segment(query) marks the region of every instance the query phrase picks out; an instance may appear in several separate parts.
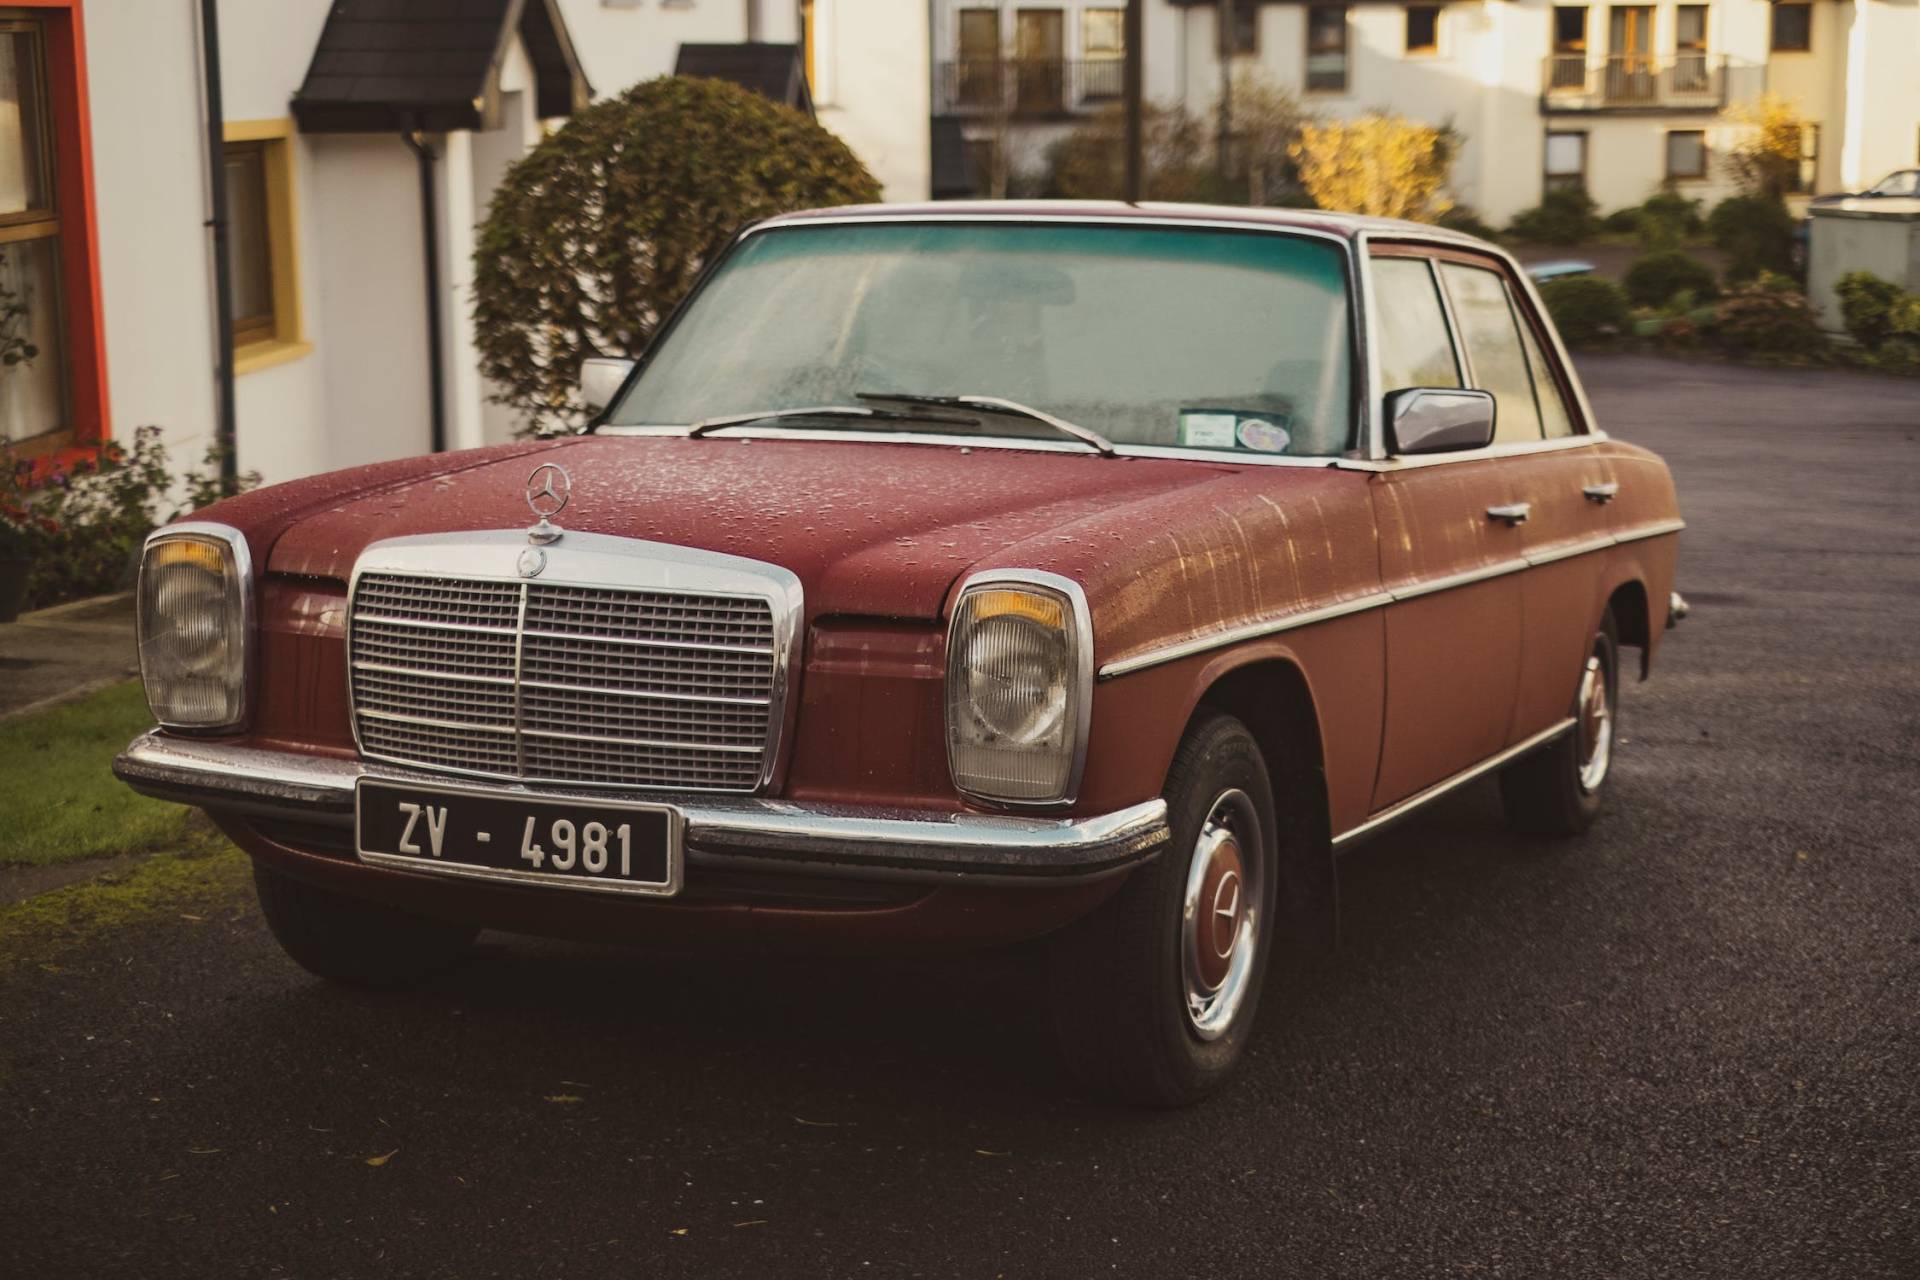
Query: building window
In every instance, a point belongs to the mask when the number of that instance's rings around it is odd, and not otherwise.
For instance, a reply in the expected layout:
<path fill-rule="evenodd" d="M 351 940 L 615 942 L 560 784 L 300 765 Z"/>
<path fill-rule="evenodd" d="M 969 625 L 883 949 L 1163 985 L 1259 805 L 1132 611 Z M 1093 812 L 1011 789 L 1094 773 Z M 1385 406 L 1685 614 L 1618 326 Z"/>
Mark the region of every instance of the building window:
<path fill-rule="evenodd" d="M 1670 181 L 1698 180 L 1707 176 L 1707 151 L 1704 130 L 1678 130 L 1666 132 L 1665 176 Z"/>
<path fill-rule="evenodd" d="M 0 20 L 0 442 L 9 443 L 48 435 L 69 426 L 63 346 L 61 229 L 53 196 L 53 149 L 47 116 L 41 28 L 29 21 Z"/>
<path fill-rule="evenodd" d="M 305 353 L 298 290 L 290 147 L 291 121 L 230 122 L 224 152 L 229 289 L 233 315 L 235 370 L 241 373 Z"/>
<path fill-rule="evenodd" d="M 1812 7 L 1810 3 L 1775 3 L 1772 7 L 1771 48 L 1772 52 L 1808 52 L 1811 45 L 1811 15 Z"/>
<path fill-rule="evenodd" d="M 1707 50 L 1706 30 L 1708 6 L 1701 4 L 1678 5 L 1675 12 L 1675 49 L 1678 54 L 1703 53 Z"/>
<path fill-rule="evenodd" d="M 1102 100 L 1122 97 L 1124 92 L 1124 10 L 1119 8 L 1085 9 L 1082 14 L 1083 99 Z"/>
<path fill-rule="evenodd" d="M 1584 132 L 1550 132 L 1546 134 L 1544 186 L 1548 189 L 1585 189 L 1586 180 L 1588 135 Z"/>
<path fill-rule="evenodd" d="M 1348 87 L 1348 8 L 1343 5 L 1311 5 L 1308 9 L 1307 23 L 1306 88 L 1313 91 L 1344 92 Z"/>
<path fill-rule="evenodd" d="M 1788 189 L 1794 193 L 1813 194 L 1816 190 L 1817 167 L 1819 151 L 1819 125 L 1810 123 L 1803 126 L 1799 161 L 1795 168 L 1792 185 Z"/>
<path fill-rule="evenodd" d="M 1405 37 L 1405 49 L 1408 54 L 1433 54 L 1437 52 L 1437 34 L 1440 5 L 1411 5 L 1406 8 Z"/>
<path fill-rule="evenodd" d="M 1588 9 L 1584 6 L 1556 6 L 1553 10 L 1553 51 L 1550 63 L 1549 88 L 1582 90 L 1586 84 L 1586 62 Z"/>
<path fill-rule="evenodd" d="M 1253 55 L 1258 53 L 1258 38 L 1259 0 L 1232 0 L 1230 21 L 1219 26 L 1221 56 Z"/>

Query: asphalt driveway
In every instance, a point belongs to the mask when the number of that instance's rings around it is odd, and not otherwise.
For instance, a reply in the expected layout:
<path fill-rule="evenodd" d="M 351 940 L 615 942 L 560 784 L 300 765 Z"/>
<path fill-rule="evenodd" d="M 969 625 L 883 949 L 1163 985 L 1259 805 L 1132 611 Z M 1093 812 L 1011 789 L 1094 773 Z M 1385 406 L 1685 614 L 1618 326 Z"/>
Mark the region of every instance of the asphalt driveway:
<path fill-rule="evenodd" d="M 1018 967 L 1004 957 L 913 965 L 716 961 L 489 936 L 472 966 L 419 993 L 372 997 L 325 988 L 282 959 L 242 890 L 120 927 L 0 977 L 0 1275 L 1080 1275 L 1920 1276 L 1920 382 L 1605 358 L 1582 364 L 1604 423 L 1672 460 L 1688 520 L 1680 579 L 1697 607 L 1649 684 L 1628 688 L 1610 809 L 1583 843 L 1536 846 L 1504 834 L 1491 787 L 1478 787 L 1344 860 L 1346 946 L 1314 992 L 1270 1003 L 1245 1071 L 1220 1098 L 1180 1114 L 1118 1112 L 1077 1098 L 1045 1054 Z"/>

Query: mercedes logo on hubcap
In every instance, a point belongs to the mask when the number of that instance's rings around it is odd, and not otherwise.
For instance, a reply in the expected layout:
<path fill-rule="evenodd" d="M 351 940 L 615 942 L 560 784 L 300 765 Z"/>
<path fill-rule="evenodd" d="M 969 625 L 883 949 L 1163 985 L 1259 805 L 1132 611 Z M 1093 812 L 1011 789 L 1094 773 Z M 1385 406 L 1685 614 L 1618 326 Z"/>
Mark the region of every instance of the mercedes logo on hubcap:
<path fill-rule="evenodd" d="M 1215 890 L 1210 925 L 1210 939 L 1215 955 L 1224 958 L 1231 956 L 1238 931 L 1241 885 L 1240 876 L 1235 871 L 1227 871 L 1220 879 Z"/>

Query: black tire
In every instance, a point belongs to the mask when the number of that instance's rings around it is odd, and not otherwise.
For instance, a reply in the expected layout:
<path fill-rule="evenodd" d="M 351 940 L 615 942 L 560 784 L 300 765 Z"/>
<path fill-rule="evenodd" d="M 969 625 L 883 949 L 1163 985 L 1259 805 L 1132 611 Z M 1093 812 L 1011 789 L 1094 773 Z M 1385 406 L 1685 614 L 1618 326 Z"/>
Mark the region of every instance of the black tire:
<path fill-rule="evenodd" d="M 256 861 L 254 874 L 257 896 L 270 930 L 288 956 L 311 973 L 328 980 L 357 987 L 388 988 L 409 985 L 450 967 L 465 955 L 479 931 L 476 927 L 423 918 L 323 889 L 284 874 Z"/>
<path fill-rule="evenodd" d="M 1278 826 L 1268 767 L 1255 740 L 1240 720 L 1205 711 L 1193 722 L 1176 753 L 1165 788 L 1172 839 L 1158 858 L 1130 873 L 1127 882 L 1093 914 L 1053 937 L 1048 956 L 1048 997 L 1061 1052 L 1069 1068 L 1092 1093 L 1111 1101 L 1171 1107 L 1193 1103 L 1223 1084 L 1241 1056 L 1255 1018 L 1271 955 L 1277 948 Z M 1252 952 L 1231 1020 L 1209 1040 L 1202 1037 L 1188 1011 L 1183 914 L 1196 847 L 1217 800 L 1236 792 L 1247 799 L 1259 836 L 1236 846 L 1244 860 L 1246 899 L 1258 905 Z"/>
<path fill-rule="evenodd" d="M 1601 810 L 1607 770 L 1618 741 L 1619 648 L 1617 626 L 1610 607 L 1603 614 L 1588 652 L 1588 661 L 1597 659 L 1604 674 L 1607 727 L 1606 760 L 1592 785 L 1584 778 L 1591 756 L 1588 736 L 1583 730 L 1583 704 L 1588 690 L 1584 672 L 1573 701 L 1574 729 L 1545 748 L 1509 765 L 1500 775 L 1503 805 L 1510 825 L 1523 834 L 1548 837 L 1571 837 L 1587 830 Z"/>

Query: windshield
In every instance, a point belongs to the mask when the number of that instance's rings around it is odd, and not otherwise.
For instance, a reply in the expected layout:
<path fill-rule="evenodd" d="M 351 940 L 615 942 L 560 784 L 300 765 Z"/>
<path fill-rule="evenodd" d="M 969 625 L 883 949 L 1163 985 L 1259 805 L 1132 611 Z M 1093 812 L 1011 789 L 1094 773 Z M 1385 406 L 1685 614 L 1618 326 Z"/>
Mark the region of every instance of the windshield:
<path fill-rule="evenodd" d="M 1873 193 L 1881 195 L 1900 196 L 1920 194 L 1920 169 L 1897 172 L 1883 179 L 1871 189 Z"/>
<path fill-rule="evenodd" d="M 1325 456 L 1349 449 L 1352 426 L 1349 320 L 1344 254 L 1338 245 L 1285 234 L 1124 225 L 903 222 L 785 227 L 752 234 L 729 256 L 656 349 L 628 393 L 605 420 L 612 425 L 680 425 L 731 414 L 865 403 L 886 395 L 1001 397 L 1089 428 L 1115 443 Z M 1060 437 L 1014 415 L 988 414 L 976 430 L 1001 436 Z M 906 423 L 886 427 L 953 434 L 951 423 Z"/>

